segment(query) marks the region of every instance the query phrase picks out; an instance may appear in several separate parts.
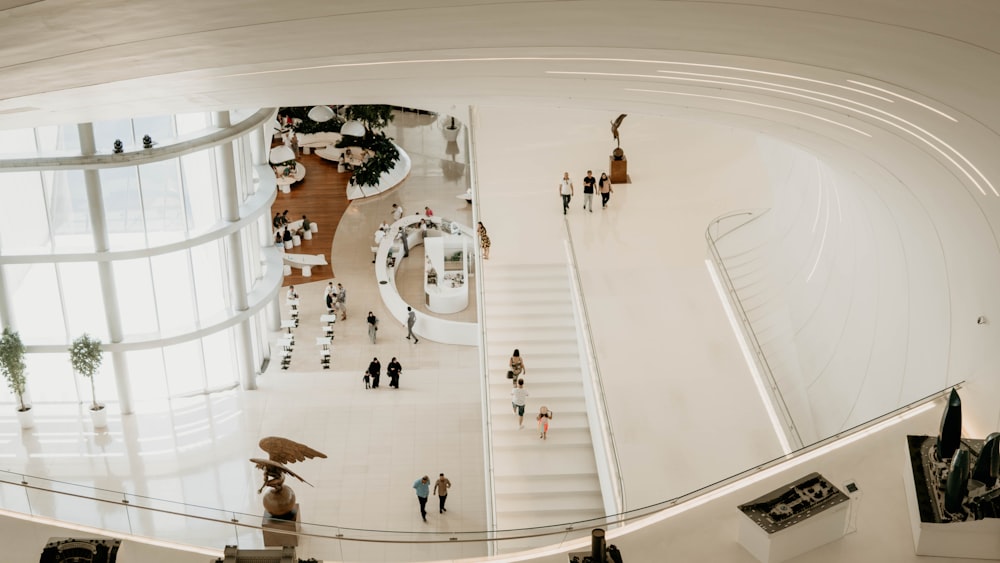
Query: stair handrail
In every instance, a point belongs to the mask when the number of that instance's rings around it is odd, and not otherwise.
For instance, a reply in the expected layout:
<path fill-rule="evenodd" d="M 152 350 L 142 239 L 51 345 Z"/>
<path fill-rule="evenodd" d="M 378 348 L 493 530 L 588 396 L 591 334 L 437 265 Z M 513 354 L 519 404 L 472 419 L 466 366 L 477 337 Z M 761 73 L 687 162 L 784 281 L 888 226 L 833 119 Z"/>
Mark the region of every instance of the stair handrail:
<path fill-rule="evenodd" d="M 430 531 L 374 530 L 326 524 L 301 522 L 300 526 L 321 531 L 281 530 L 282 534 L 332 541 L 395 544 L 421 544 L 488 543 L 544 537 L 562 538 L 558 543 L 564 543 L 568 534 L 578 534 L 577 540 L 589 539 L 591 529 L 611 522 L 613 518 L 623 524 L 632 522 L 703 499 L 708 495 L 729 494 L 746 479 L 759 480 L 782 471 L 804 459 L 826 454 L 840 442 L 848 444 L 870 433 L 880 431 L 932 407 L 934 402 L 946 398 L 953 389 L 961 389 L 965 383 L 964 379 L 873 419 L 842 431 L 792 452 L 767 461 L 679 496 L 632 509 L 621 514 L 560 524 L 516 529 L 477 531 Z M 24 490 L 27 503 L 27 511 L 4 507 L 5 517 L 17 513 L 36 520 L 54 518 L 39 513 L 31 502 L 30 491 L 121 507 L 125 512 L 138 511 L 193 519 L 198 522 L 231 526 L 236 530 L 265 530 L 259 514 L 249 514 L 72 483 L 0 469 L 0 488 L 9 487 Z M 205 545 L 174 542 L 157 537 L 149 537 L 158 544 L 179 549 L 199 547 Z M 145 538 L 132 528 L 133 518 L 127 518 L 129 533 L 140 541 Z M 84 494 L 63 490 L 69 487 L 79 487 L 89 494 Z M 107 528 L 107 536 L 120 536 L 123 532 Z M 52 484 L 46 488 L 29 481 L 43 481 Z M 216 516 L 193 514 L 200 511 L 212 511 Z M 88 526 L 60 519 L 71 526 Z M 374 533 L 389 536 L 378 538 L 365 535 Z M 147 501 L 158 506 L 145 506 Z"/>
<path fill-rule="evenodd" d="M 476 293 L 478 324 L 478 346 L 480 353 L 480 373 L 484 462 L 486 521 L 489 539 L 487 543 L 488 555 L 494 555 L 497 550 L 494 531 L 497 519 L 495 501 L 495 470 L 493 460 L 492 419 L 490 409 L 491 404 L 488 355 L 486 334 L 485 295 L 482 254 L 479 250 L 478 231 L 477 227 L 474 243 L 476 282 Z M 480 219 L 480 206 L 478 172 L 476 153 L 477 148 L 474 124 L 478 123 L 478 113 L 475 106 L 469 105 L 468 110 L 469 119 L 466 128 L 466 143 L 469 169 L 468 180 L 472 196 L 473 223 L 477 226 Z"/>
<path fill-rule="evenodd" d="M 772 404 L 782 420 L 791 452 L 805 446 L 765 354 L 719 250 L 717 243 L 727 236 L 764 216 L 771 209 L 747 209 L 727 213 L 713 219 L 706 228 L 705 235 L 710 256 L 733 310 L 737 317 L 746 342 L 750 346 L 753 359 L 769 390 Z M 727 229 L 722 231 L 722 222 L 727 222 Z"/>
<path fill-rule="evenodd" d="M 588 408 L 588 420 L 591 412 L 596 415 L 600 431 L 599 436 L 594 436 L 593 425 L 591 433 L 592 440 L 603 454 L 605 471 L 602 471 L 602 464 L 598 462 L 598 472 L 603 491 L 609 489 L 612 494 L 612 506 L 608 507 L 606 502 L 606 513 L 610 519 L 611 515 L 620 515 L 627 511 L 627 502 L 621 467 L 616 445 L 612 422 L 606 400 L 606 395 L 592 331 L 588 306 L 584 295 L 582 282 L 576 258 L 575 248 L 571 231 L 568 221 L 564 221 L 567 236 L 566 247 L 571 286 L 575 307 L 579 312 L 581 322 L 578 325 L 586 359 L 588 381 L 592 392 L 587 395 L 593 397 L 593 409 Z M 600 442 L 594 439 L 600 437 Z"/>

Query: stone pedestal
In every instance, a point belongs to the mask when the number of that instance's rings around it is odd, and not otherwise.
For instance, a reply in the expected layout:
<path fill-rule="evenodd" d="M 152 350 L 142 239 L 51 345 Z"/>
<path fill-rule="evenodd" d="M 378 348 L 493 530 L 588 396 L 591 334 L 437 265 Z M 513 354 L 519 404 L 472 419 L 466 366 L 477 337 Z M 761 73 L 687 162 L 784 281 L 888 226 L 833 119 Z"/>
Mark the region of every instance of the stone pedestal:
<path fill-rule="evenodd" d="M 293 534 L 283 533 L 284 532 L 296 532 L 300 531 L 299 524 L 299 505 L 296 503 L 294 507 L 289 513 L 279 516 L 275 516 L 265 511 L 262 521 L 264 546 L 269 547 L 298 546 L 298 536 Z"/>
<path fill-rule="evenodd" d="M 627 160 L 624 156 L 620 159 L 616 159 L 612 155 L 609 159 L 609 177 L 613 185 L 614 184 L 621 184 L 629 182 L 627 171 Z"/>

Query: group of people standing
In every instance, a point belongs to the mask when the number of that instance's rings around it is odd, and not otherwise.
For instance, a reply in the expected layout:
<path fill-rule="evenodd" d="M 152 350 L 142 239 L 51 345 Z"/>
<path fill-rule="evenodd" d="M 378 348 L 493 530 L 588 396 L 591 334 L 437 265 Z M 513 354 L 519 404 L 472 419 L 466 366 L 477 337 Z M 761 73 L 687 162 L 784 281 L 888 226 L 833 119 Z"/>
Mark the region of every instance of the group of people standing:
<path fill-rule="evenodd" d="M 583 181 L 583 192 L 584 198 L 583 209 L 593 212 L 593 196 L 596 190 L 601 194 L 602 209 L 606 208 L 609 202 L 613 189 L 611 181 L 607 174 L 602 172 L 599 179 L 593 176 L 592 170 L 588 170 Z M 576 194 L 573 183 L 570 178 L 569 172 L 565 172 L 558 188 L 562 201 L 564 215 L 567 214 L 572 196 Z"/>
<path fill-rule="evenodd" d="M 330 281 L 325 291 L 325 303 L 328 311 L 332 314 L 341 316 L 341 320 L 346 321 L 347 317 L 346 300 L 347 295 L 346 290 L 340 282 L 335 286 Z"/>

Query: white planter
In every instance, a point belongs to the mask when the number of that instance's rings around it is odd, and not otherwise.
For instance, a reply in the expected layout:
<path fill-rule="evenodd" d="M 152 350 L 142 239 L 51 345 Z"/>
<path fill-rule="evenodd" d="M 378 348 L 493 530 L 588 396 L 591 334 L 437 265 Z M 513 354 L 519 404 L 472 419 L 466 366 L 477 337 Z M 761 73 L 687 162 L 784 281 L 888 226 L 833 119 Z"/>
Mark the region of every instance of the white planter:
<path fill-rule="evenodd" d="M 456 127 L 455 129 L 451 129 L 447 128 L 443 129 L 445 138 L 449 142 L 456 142 L 461 128 Z"/>
<path fill-rule="evenodd" d="M 31 429 L 34 425 L 33 411 L 29 405 L 24 411 L 18 410 L 17 413 L 17 419 L 19 423 L 22 430 Z"/>
<path fill-rule="evenodd" d="M 89 409 L 93 427 L 94 429 L 107 428 L 107 408 L 103 405 L 99 405 L 98 410 Z"/>

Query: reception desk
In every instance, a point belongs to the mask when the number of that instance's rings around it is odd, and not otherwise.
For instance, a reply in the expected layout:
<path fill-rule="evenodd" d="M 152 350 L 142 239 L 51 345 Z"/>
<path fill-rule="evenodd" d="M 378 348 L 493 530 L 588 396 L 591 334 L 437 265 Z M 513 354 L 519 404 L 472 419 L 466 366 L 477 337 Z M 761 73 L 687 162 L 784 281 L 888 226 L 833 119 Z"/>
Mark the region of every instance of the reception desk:
<path fill-rule="evenodd" d="M 434 261 L 435 247 L 440 244 L 441 263 L 437 273 L 439 284 L 443 284 L 446 275 L 456 274 L 458 270 L 447 270 L 444 261 L 444 250 L 462 244 L 465 251 L 462 256 L 463 270 L 461 270 L 464 288 L 436 288 L 433 298 L 427 282 L 427 270 L 425 264 L 424 285 L 428 308 L 433 312 L 444 313 L 461 311 L 468 306 L 468 250 L 473 247 L 474 233 L 469 227 L 435 217 L 428 218 L 418 215 L 408 215 L 390 225 L 389 233 L 380 244 L 376 256 L 375 271 L 381 298 L 393 317 L 402 324 L 406 325 L 408 303 L 401 297 L 396 286 L 395 275 L 403 255 L 400 232 L 405 233 L 409 249 L 424 243 L 426 252 L 428 243 L 432 249 L 424 254 Z M 416 321 L 414 331 L 419 337 L 442 343 L 466 345 L 478 345 L 478 323 L 448 320 L 423 313 L 416 310 Z M 423 218 L 434 225 L 426 237 L 418 225 Z M 453 240 L 446 245 L 446 240 L 456 236 L 461 243 L 457 243 Z M 455 278 L 450 276 L 448 286 Z M 446 290 L 456 289 L 454 294 Z M 429 242 L 437 238 L 440 242 Z M 463 294 L 465 303 L 461 304 Z"/>

